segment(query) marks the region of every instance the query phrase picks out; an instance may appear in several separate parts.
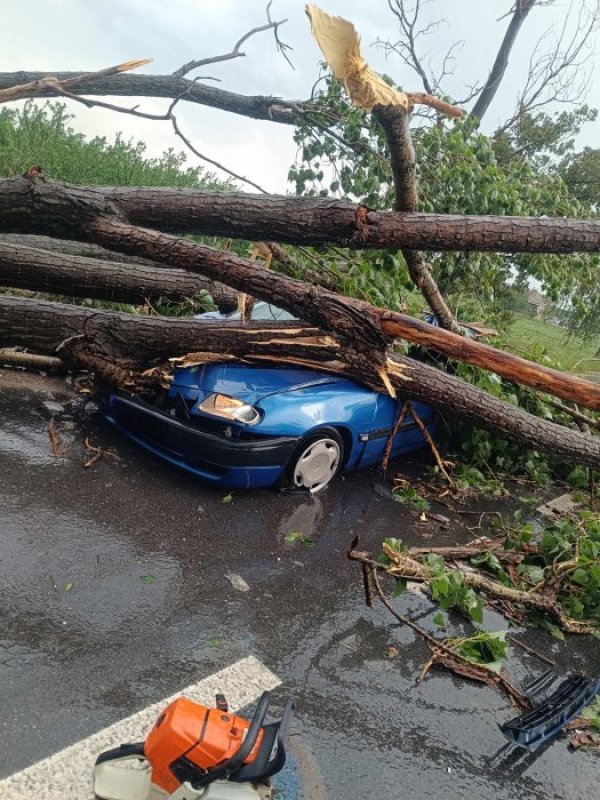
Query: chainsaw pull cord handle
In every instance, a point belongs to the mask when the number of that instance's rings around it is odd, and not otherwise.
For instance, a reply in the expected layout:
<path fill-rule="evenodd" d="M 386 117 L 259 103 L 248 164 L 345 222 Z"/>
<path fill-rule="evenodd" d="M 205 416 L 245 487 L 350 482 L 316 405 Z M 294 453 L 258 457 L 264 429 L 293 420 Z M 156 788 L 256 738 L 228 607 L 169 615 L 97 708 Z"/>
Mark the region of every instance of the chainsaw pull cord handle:
<path fill-rule="evenodd" d="M 255 745 L 267 714 L 270 702 L 270 692 L 265 691 L 262 695 L 258 703 L 246 736 L 241 745 L 231 758 L 192 782 L 193 789 L 202 788 L 217 780 L 224 778 L 228 778 L 231 773 L 240 767 L 251 752 Z"/>

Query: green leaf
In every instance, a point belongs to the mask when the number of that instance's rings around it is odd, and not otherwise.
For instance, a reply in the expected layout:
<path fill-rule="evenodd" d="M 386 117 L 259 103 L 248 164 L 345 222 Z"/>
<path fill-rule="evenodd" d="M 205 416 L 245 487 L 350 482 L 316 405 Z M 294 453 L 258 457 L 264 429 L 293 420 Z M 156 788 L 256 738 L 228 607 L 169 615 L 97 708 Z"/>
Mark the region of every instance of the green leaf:
<path fill-rule="evenodd" d="M 232 503 L 233 497 L 233 493 L 228 493 L 230 494 L 224 496 L 222 499 L 222 503 L 224 504 L 228 504 Z"/>
<path fill-rule="evenodd" d="M 147 574 L 149 575 L 144 575 L 140 576 L 140 580 L 145 584 L 153 584 L 156 580 L 155 576 L 151 575 Z"/>
<path fill-rule="evenodd" d="M 545 620 L 544 626 L 551 634 L 555 638 L 561 641 L 566 640 L 563 631 L 556 625 L 548 620 Z"/>
<path fill-rule="evenodd" d="M 501 563 L 496 555 L 491 552 L 485 552 L 471 559 L 471 563 L 477 566 L 481 566 L 488 569 L 493 572 L 502 572 L 503 570 Z"/>
<path fill-rule="evenodd" d="M 384 539 L 384 543 L 387 545 L 393 550 L 400 553 L 407 552 L 407 547 L 403 544 L 402 540 L 394 537 L 388 537 Z"/>
<path fill-rule="evenodd" d="M 574 571 L 570 579 L 575 583 L 582 586 L 586 586 L 589 580 L 588 573 L 586 570 L 580 567 Z"/>
<path fill-rule="evenodd" d="M 469 638 L 460 640 L 450 640 L 446 642 L 457 652 L 469 661 L 484 666 L 492 671 L 499 672 L 508 653 L 505 631 L 493 632 L 480 631 Z"/>
<path fill-rule="evenodd" d="M 431 576 L 436 576 L 442 574 L 445 570 L 445 562 L 442 556 L 438 554 L 428 553 L 423 557 L 422 562 Z"/>
<path fill-rule="evenodd" d="M 440 611 L 433 616 L 432 620 L 435 625 L 441 628 L 446 628 L 446 618 L 444 614 Z"/>
<path fill-rule="evenodd" d="M 524 576 L 532 584 L 536 585 L 544 580 L 545 574 L 544 568 L 536 565 L 527 564 L 523 564 L 518 567 L 518 573 Z"/>
<path fill-rule="evenodd" d="M 72 582 L 67 582 L 65 585 L 65 592 L 71 592 L 74 586 Z"/>
<path fill-rule="evenodd" d="M 392 597 L 398 597 L 402 595 L 406 591 L 407 585 L 407 581 L 404 579 L 398 579 L 392 593 Z"/>
<path fill-rule="evenodd" d="M 470 603 L 467 609 L 469 615 L 473 621 L 479 624 L 483 623 L 483 604 L 480 598 L 475 597 L 475 602 Z"/>
<path fill-rule="evenodd" d="M 434 600 L 444 600 L 448 597 L 450 589 L 450 580 L 448 574 L 445 573 L 430 580 L 429 585 L 432 592 L 432 596 Z"/>
<path fill-rule="evenodd" d="M 284 541 L 291 542 L 301 542 L 304 546 L 309 547 L 314 546 L 315 542 L 313 538 L 305 536 L 302 532 L 294 531 L 289 530 L 283 537 Z"/>

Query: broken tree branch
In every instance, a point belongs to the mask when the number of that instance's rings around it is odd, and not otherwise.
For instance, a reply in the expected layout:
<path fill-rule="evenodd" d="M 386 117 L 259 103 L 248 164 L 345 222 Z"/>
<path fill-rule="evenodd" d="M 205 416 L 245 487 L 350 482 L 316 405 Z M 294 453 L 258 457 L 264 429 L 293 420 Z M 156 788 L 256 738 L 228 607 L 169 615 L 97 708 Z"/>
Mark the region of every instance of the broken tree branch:
<path fill-rule="evenodd" d="M 301 119 L 303 110 L 309 108 L 311 104 L 269 96 L 245 96 L 173 75 L 149 75 L 129 73 L 106 77 L 87 76 L 84 80 L 79 73 L 67 72 L 57 72 L 24 71 L 12 73 L 0 73 L 0 91 L 14 88 L 15 84 L 23 83 L 37 85 L 47 79 L 53 79 L 63 84 L 77 78 L 77 95 L 89 96 L 157 97 L 171 99 L 181 96 L 184 101 L 207 106 L 254 119 L 265 120 L 291 125 L 295 125 Z M 35 93 L 23 94 L 24 97 L 55 96 L 56 92 L 50 87 L 36 88 Z"/>
<path fill-rule="evenodd" d="M 218 251 L 190 240 L 129 224 L 102 189 L 69 186 L 31 176 L 0 182 L 0 230 L 15 231 L 20 229 L 90 241 L 117 252 L 144 257 L 203 275 L 270 302 L 329 332 L 364 356 L 365 378 L 375 381 L 385 362 L 385 350 L 394 338 L 403 338 L 475 366 L 490 370 L 503 377 L 600 411 L 600 385 L 526 360 L 399 313 L 374 307 L 365 302 L 343 296 L 264 269 L 250 261 L 228 252 Z"/>
<path fill-rule="evenodd" d="M 256 34 L 270 30 L 273 30 L 276 44 L 286 59 L 285 50 L 290 49 L 289 46 L 281 42 L 278 36 L 278 28 L 288 20 L 286 19 L 275 22 L 271 20 L 269 10 L 271 3 L 269 2 L 267 9 L 268 22 L 264 25 L 255 27 L 245 33 L 235 44 L 231 51 L 225 54 L 189 61 L 173 72 L 173 75 L 177 77 L 183 77 L 195 69 L 207 65 L 226 61 L 241 57 L 245 57 L 246 53 L 241 50 L 242 45 L 249 39 Z"/>
<path fill-rule="evenodd" d="M 372 588 L 385 609 L 399 622 L 409 627 L 426 641 L 432 652 L 432 657 L 425 667 L 421 674 L 421 681 L 431 665 L 438 664 L 457 674 L 475 681 L 481 682 L 489 686 L 498 688 L 505 692 L 510 699 L 522 708 L 528 708 L 529 704 L 524 694 L 519 690 L 501 673 L 494 672 L 465 658 L 447 643 L 436 639 L 424 629 L 408 617 L 396 611 L 385 594 L 378 576 L 377 564 L 368 553 L 361 553 L 355 550 L 358 543 L 356 538 L 347 552 L 347 557 L 353 561 L 358 561 L 361 565 L 366 597 L 372 598 Z"/>
<path fill-rule="evenodd" d="M 0 103 L 12 102 L 22 99 L 40 96 L 69 94 L 68 90 L 89 80 L 105 80 L 117 75 L 133 70 L 152 62 L 152 59 L 142 59 L 140 60 L 133 60 L 92 73 L 70 75 L 61 79 L 49 73 L 44 73 L 42 77 L 36 78 L 23 83 L 0 89 Z M 108 90 L 107 94 L 112 93 Z"/>
<path fill-rule="evenodd" d="M 384 130 L 390 154 L 395 191 L 395 199 L 394 210 L 398 212 L 415 212 L 417 207 L 416 158 L 409 127 L 409 115 L 401 106 L 375 106 L 372 113 Z M 461 328 L 442 295 L 433 276 L 431 267 L 419 251 L 403 248 L 402 252 L 412 279 L 422 293 L 438 320 L 441 327 L 457 334 Z"/>
<path fill-rule="evenodd" d="M 171 358 L 194 352 L 213 354 L 213 359 L 227 360 L 232 357 L 264 364 L 294 363 L 322 371 L 334 372 L 367 384 L 379 391 L 385 390 L 379 377 L 370 375 L 362 356 L 333 338 L 301 323 L 250 323 L 246 325 L 236 322 L 203 325 L 191 320 L 122 314 L 24 298 L 0 296 L 0 347 L 18 344 L 40 354 L 55 356 L 58 346 L 70 339 L 61 349 L 61 357 L 89 369 L 98 369 L 98 365 L 120 365 L 128 386 L 134 386 L 141 373 L 149 367 L 163 365 Z M 498 436 L 511 439 L 566 460 L 599 469 L 600 465 L 600 438 L 565 428 L 491 396 L 484 391 L 436 368 L 405 357 L 392 356 L 386 362 L 389 379 L 403 398 L 429 403 L 444 412 L 467 415 L 475 425 L 491 430 Z"/>
<path fill-rule="evenodd" d="M 511 51 L 521 27 L 537 0 L 515 0 L 512 16 L 489 76 L 471 112 L 474 117 L 482 120 L 497 92 L 508 66 L 508 61 Z"/>
<path fill-rule="evenodd" d="M 504 601 L 532 610 L 541 611 L 556 621 L 563 631 L 568 633 L 589 634 L 595 630 L 595 624 L 582 620 L 575 620 L 566 614 L 554 596 L 534 591 L 527 591 L 507 586 L 475 571 L 458 568 L 463 583 L 478 592 L 483 592 L 488 598 Z M 384 565 L 371 559 L 368 554 L 351 550 L 348 557 L 366 564 L 369 558 L 374 569 L 382 571 L 397 578 L 423 583 L 430 581 L 430 575 L 425 567 L 417 560 L 405 553 L 399 553 L 384 542 L 383 547 L 385 553 L 391 561 L 391 565 Z"/>
<path fill-rule="evenodd" d="M 48 356 L 25 352 L 10 348 L 0 348 L 0 365 L 7 365 L 39 370 L 58 371 L 65 369 L 65 363 L 60 359 L 52 356 Z"/>

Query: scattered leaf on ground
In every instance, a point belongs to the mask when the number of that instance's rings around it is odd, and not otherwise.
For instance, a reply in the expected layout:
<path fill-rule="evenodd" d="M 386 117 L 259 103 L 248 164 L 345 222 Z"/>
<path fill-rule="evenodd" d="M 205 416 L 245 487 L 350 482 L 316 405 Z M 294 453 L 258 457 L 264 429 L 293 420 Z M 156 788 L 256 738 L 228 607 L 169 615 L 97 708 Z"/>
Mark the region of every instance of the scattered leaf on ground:
<path fill-rule="evenodd" d="M 438 627 L 445 628 L 447 625 L 445 615 L 441 611 L 436 613 L 433 617 L 433 623 Z"/>
<path fill-rule="evenodd" d="M 315 541 L 313 538 L 306 536 L 302 533 L 297 531 L 293 531 L 289 530 L 284 536 L 284 541 L 291 542 L 300 542 L 307 547 L 311 547 L 315 545 Z"/>
<path fill-rule="evenodd" d="M 250 586 L 248 584 L 239 574 L 233 573 L 226 573 L 225 578 L 230 581 L 231 585 L 237 590 L 242 592 L 246 592 L 250 590 Z"/>
<path fill-rule="evenodd" d="M 156 580 L 155 576 L 151 575 L 142 575 L 141 577 L 140 575 L 140 580 L 145 584 L 153 584 Z"/>
<path fill-rule="evenodd" d="M 67 582 L 65 585 L 65 592 L 69 592 L 72 591 L 73 587 L 73 583 L 71 582 Z"/>
<path fill-rule="evenodd" d="M 600 748 L 600 736 L 594 734 L 589 732 L 581 732 L 569 738 L 569 747 L 573 749 L 585 748 L 586 747 Z"/>
<path fill-rule="evenodd" d="M 228 493 L 230 494 L 224 496 L 222 499 L 222 503 L 225 504 L 229 504 L 232 502 L 233 498 L 233 493 Z"/>

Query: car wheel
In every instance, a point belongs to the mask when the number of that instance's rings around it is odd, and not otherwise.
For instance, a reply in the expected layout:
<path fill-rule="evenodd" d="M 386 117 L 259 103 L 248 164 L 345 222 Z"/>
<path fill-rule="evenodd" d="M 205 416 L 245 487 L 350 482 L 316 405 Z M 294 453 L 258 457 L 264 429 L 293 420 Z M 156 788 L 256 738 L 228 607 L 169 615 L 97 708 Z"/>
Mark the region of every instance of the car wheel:
<path fill-rule="evenodd" d="M 306 490 L 313 494 L 322 491 L 340 471 L 343 465 L 344 447 L 340 434 L 333 428 L 322 428 L 308 435 L 301 440 L 285 471 L 281 484 L 283 488 L 301 491 Z"/>

